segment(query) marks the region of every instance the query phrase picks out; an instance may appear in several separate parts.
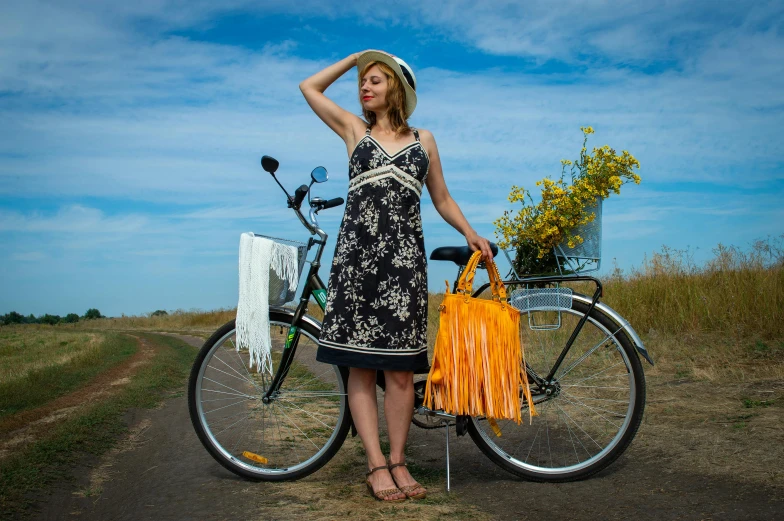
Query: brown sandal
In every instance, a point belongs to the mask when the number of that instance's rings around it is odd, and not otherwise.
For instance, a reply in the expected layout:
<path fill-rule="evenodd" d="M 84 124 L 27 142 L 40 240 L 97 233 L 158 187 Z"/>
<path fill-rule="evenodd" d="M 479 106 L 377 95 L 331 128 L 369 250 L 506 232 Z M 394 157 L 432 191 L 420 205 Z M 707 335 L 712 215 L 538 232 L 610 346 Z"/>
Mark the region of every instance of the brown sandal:
<path fill-rule="evenodd" d="M 427 490 L 422 485 L 416 482 L 412 485 L 399 487 L 400 491 L 405 494 L 407 498 L 412 499 L 424 499 L 427 495 Z M 388 468 L 392 476 L 393 480 L 395 479 L 391 472 L 395 468 L 400 466 L 407 467 L 407 464 L 404 462 L 393 464 L 389 460 Z M 424 491 L 417 494 L 412 494 L 413 490 L 422 489 Z M 395 482 L 397 484 L 396 479 Z"/>
<path fill-rule="evenodd" d="M 403 493 L 399 488 L 381 490 L 376 492 L 368 479 L 366 479 L 366 485 L 371 496 L 380 501 L 391 502 L 398 502 L 405 501 L 405 498 L 391 499 L 386 499 L 386 498 L 396 494 Z M 376 471 L 384 469 L 390 470 L 387 465 L 381 466 L 370 469 L 366 474 L 366 478 Z"/>

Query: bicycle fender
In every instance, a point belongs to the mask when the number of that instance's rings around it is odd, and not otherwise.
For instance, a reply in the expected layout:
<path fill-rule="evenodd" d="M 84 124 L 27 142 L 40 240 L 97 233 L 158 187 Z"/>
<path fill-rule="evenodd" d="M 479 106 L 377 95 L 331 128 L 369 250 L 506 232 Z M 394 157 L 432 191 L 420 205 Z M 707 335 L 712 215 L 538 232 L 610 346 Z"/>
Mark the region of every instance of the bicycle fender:
<path fill-rule="evenodd" d="M 649 363 L 653 366 L 653 361 L 639 336 L 628 321 L 621 316 L 618 312 L 602 302 L 597 302 L 595 307 L 616 321 L 622 328 L 634 345 L 638 353 Z M 573 293 L 572 298 L 590 306 L 592 300 L 590 297 L 576 293 Z"/>
<path fill-rule="evenodd" d="M 303 315 L 301 320 L 319 329 L 320 330 L 322 326 L 322 323 L 309 315 Z M 269 310 L 279 312 L 293 317 L 296 311 L 290 308 L 270 306 Z"/>

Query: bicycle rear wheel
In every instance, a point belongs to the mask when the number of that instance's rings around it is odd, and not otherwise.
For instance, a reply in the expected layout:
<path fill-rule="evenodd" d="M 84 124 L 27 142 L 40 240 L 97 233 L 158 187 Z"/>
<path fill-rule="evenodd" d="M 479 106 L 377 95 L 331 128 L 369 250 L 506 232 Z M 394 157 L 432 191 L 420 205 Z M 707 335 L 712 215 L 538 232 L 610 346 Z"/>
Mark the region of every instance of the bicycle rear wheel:
<path fill-rule="evenodd" d="M 319 329 L 314 325 L 303 321 L 300 327 L 301 334 L 294 357 L 278 393 L 265 404 L 262 399 L 271 382 L 270 376 L 248 369 L 249 351 L 236 349 L 235 322 L 231 321 L 219 329 L 203 346 L 195 362 L 190 376 L 188 397 L 191 420 L 199 438 L 210 454 L 222 465 L 233 472 L 248 479 L 270 481 L 299 479 L 321 468 L 340 448 L 351 425 L 346 393 L 347 371 L 315 361 Z M 277 373 L 294 314 L 281 310 L 271 310 L 270 315 L 273 373 Z"/>
<path fill-rule="evenodd" d="M 605 468 L 621 455 L 636 434 L 642 418 L 645 400 L 645 383 L 642 367 L 633 345 L 617 323 L 598 309 L 594 308 L 551 383 L 547 385 L 536 384 L 530 376 L 529 381 L 538 416 L 534 416 L 530 425 L 527 420 L 528 404 L 524 405 L 521 425 L 505 420 L 494 421 L 483 418 L 471 418 L 468 429 L 473 440 L 489 458 L 503 468 L 524 478 L 536 481 L 560 482 L 584 479 Z M 547 329 L 532 329 L 529 324 L 557 323 L 556 312 L 531 310 L 521 314 L 521 333 L 529 375 L 535 374 L 543 378 L 547 376 L 578 322 L 588 312 L 588 305 L 574 299 L 571 308 L 560 311 L 560 326 Z"/>

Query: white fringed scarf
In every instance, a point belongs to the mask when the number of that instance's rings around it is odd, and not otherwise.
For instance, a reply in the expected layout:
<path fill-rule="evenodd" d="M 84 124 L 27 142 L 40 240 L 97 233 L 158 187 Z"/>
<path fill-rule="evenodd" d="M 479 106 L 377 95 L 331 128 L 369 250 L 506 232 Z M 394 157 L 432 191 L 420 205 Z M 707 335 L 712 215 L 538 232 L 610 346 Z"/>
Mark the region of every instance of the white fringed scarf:
<path fill-rule="evenodd" d="M 249 368 L 256 366 L 257 371 L 272 374 L 271 343 L 269 328 L 269 292 L 270 272 L 274 271 L 275 275 L 288 282 L 291 290 L 296 290 L 299 276 L 297 248 L 248 233 L 242 233 L 239 254 L 239 298 L 236 321 L 236 350 L 247 348 L 250 354 Z"/>

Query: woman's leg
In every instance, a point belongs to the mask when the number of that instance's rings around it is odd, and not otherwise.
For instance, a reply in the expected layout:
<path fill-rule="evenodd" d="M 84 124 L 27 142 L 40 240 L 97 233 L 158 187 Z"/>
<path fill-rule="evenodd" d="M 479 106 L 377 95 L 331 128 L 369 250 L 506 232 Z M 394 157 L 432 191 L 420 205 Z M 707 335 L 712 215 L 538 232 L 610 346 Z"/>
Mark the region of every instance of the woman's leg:
<path fill-rule="evenodd" d="M 348 398 L 353 421 L 365 449 L 368 460 L 368 467 L 373 468 L 386 465 L 385 459 L 380 447 L 378 425 L 378 413 L 376 391 L 376 371 L 371 369 L 351 368 L 349 373 L 348 388 Z M 389 472 L 385 470 L 379 470 L 370 475 L 368 479 L 373 487 L 374 491 L 378 491 L 397 488 Z M 405 498 L 404 494 L 393 494 L 387 499 L 396 499 Z"/>
<path fill-rule="evenodd" d="M 413 371 L 385 371 L 386 391 L 385 389 L 384 406 L 390 444 L 390 454 L 389 459 L 392 464 L 406 461 L 404 451 L 407 440 L 413 412 L 414 398 Z M 406 467 L 400 466 L 391 470 L 398 486 L 403 487 L 412 485 L 416 483 Z M 424 491 L 423 487 L 421 490 L 414 490 L 411 494 L 417 494 Z"/>

